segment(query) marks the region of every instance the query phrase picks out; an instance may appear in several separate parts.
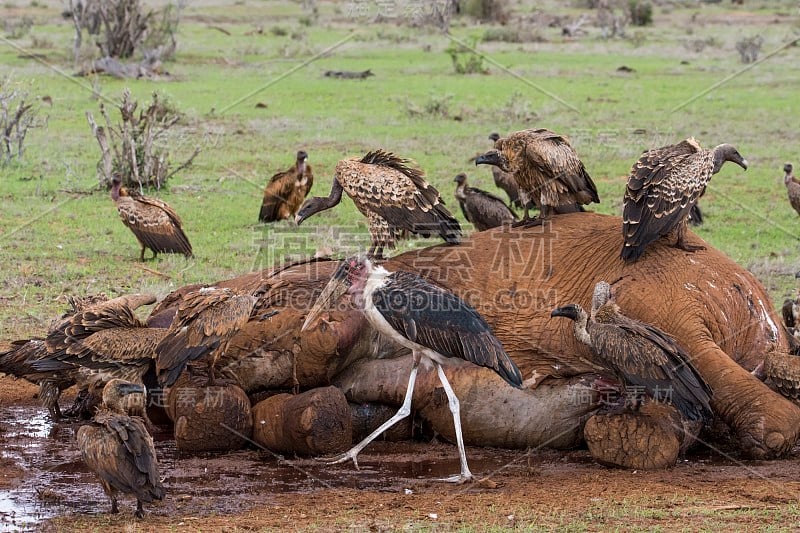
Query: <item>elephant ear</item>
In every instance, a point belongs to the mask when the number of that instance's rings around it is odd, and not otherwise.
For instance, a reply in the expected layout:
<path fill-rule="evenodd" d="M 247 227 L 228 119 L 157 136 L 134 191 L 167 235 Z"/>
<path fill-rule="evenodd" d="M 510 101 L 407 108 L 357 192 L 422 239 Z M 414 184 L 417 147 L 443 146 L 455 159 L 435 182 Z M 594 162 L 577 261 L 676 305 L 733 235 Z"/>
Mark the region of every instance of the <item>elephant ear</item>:
<path fill-rule="evenodd" d="M 648 244 L 676 229 L 681 222 L 687 218 L 692 208 L 703 193 L 713 171 L 713 154 L 703 149 L 692 138 L 678 144 L 645 152 L 633 166 L 627 184 L 623 202 L 623 227 L 624 245 L 622 255 L 625 260 L 638 258 Z"/>

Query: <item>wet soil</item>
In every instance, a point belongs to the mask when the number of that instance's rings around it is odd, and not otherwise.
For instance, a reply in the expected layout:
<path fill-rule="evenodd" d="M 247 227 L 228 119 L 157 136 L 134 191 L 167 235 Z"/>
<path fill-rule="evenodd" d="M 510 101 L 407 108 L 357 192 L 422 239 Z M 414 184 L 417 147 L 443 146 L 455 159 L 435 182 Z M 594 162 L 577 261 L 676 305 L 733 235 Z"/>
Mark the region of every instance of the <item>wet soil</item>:
<path fill-rule="evenodd" d="M 748 529 L 768 526 L 790 530 L 800 529 L 800 459 L 795 455 L 782 461 L 746 461 L 705 448 L 696 451 L 669 471 L 643 472 L 609 469 L 594 463 L 587 451 L 513 450 L 468 447 L 469 465 L 480 481 L 459 486 L 436 480 L 459 472 L 457 448 L 447 443 L 426 442 L 374 443 L 359 456 L 359 471 L 351 463 L 332 465 L 310 458 L 285 457 L 254 449 L 219 455 L 186 456 L 179 453 L 168 433 L 154 435 L 163 479 L 168 494 L 165 501 L 147 506 L 148 514 L 142 521 L 133 519 L 134 499 L 122 497 L 120 515 L 108 515 L 109 504 L 98 483 L 82 462 L 74 440 L 79 423 L 52 423 L 33 397 L 37 389 L 20 381 L 0 380 L 0 531 L 90 529 L 159 531 L 164 529 L 217 530 L 307 529 L 318 530 L 388 530 L 400 528 L 447 529 L 521 528 L 565 528 L 579 530 L 618 528 L 626 530 L 735 527 Z"/>

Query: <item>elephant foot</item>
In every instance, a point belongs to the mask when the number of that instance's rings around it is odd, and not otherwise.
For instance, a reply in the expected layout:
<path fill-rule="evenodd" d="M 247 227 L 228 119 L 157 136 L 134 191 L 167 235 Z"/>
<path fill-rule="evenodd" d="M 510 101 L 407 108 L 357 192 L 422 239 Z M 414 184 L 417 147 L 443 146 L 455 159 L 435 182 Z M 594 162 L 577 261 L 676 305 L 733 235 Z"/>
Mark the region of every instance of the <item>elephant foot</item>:
<path fill-rule="evenodd" d="M 633 469 L 662 469 L 674 466 L 679 456 L 684 440 L 684 432 L 680 417 L 674 407 L 656 402 L 646 402 L 636 411 L 612 412 L 597 414 L 588 419 L 584 428 L 584 437 L 593 458 L 600 463 L 609 466 Z"/>

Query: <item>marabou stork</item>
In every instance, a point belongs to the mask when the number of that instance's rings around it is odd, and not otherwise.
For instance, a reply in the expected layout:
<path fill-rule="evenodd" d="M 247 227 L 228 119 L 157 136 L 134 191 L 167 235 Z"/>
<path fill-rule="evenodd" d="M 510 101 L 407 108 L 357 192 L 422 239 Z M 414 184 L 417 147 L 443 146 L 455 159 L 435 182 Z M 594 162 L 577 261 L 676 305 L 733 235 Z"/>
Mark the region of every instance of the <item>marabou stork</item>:
<path fill-rule="evenodd" d="M 505 137 L 499 138 L 495 143 L 495 148 L 476 158 L 475 164 L 490 164 L 498 167 L 503 171 L 512 173 L 519 187 L 520 200 L 524 209 L 523 219 L 514 225 L 528 227 L 538 225 L 560 211 L 560 208 L 569 208 L 570 212 L 579 210 L 576 206 L 600 202 L 595 185 L 580 159 L 566 137 L 545 129 L 529 129 L 512 133 Z M 528 211 L 531 206 L 537 206 L 541 209 L 539 217 L 531 219 Z"/>
<path fill-rule="evenodd" d="M 705 247 L 687 244 L 684 240 L 689 213 L 703 194 L 712 176 L 718 172 L 726 161 L 734 162 L 746 170 L 748 163 L 731 144 L 722 144 L 710 150 L 702 148 L 693 137 L 679 143 L 646 151 L 633 166 L 628 180 L 623 202 L 623 231 L 624 243 L 620 256 L 626 262 L 635 261 L 642 255 L 648 245 L 661 237 L 674 233 L 677 237 L 675 247 L 692 252 Z"/>
<path fill-rule="evenodd" d="M 295 164 L 287 170 L 274 174 L 265 188 L 261 208 L 259 214 L 259 222 L 271 222 L 294 218 L 313 185 L 313 174 L 311 166 L 307 163 L 308 155 L 304 150 L 297 151 Z"/>
<path fill-rule="evenodd" d="M 453 417 L 461 467 L 460 474 L 449 477 L 447 481 L 463 482 L 474 478 L 467 465 L 461 427 L 459 402 L 441 367 L 449 357 L 460 358 L 493 370 L 512 386 L 521 388 L 522 380 L 520 371 L 506 353 L 486 322 L 475 309 L 455 295 L 409 272 L 391 272 L 374 264 L 363 255 L 346 259 L 334 274 L 305 320 L 302 331 L 309 327 L 323 310 L 347 292 L 353 296 L 355 304 L 363 310 L 368 321 L 380 333 L 412 351 L 413 363 L 403 404 L 395 415 L 349 451 L 333 459 L 333 464 L 352 459 L 357 468 L 357 455 L 372 441 L 387 429 L 410 414 L 411 401 L 419 363 L 423 360 L 434 365 L 448 398 L 448 404 Z"/>

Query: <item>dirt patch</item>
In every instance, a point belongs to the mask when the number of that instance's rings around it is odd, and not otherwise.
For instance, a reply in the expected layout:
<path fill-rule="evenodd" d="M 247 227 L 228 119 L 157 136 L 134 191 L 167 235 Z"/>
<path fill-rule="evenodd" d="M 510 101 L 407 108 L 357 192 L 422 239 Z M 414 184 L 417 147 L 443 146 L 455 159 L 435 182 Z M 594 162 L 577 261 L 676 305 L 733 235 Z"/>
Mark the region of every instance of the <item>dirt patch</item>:
<path fill-rule="evenodd" d="M 4 392 L 0 412 L 0 529 L 37 530 L 90 529 L 129 530 L 133 526 L 150 531 L 169 529 L 213 530 L 308 529 L 312 530 L 493 527 L 574 527 L 578 529 L 622 528 L 627 530 L 682 527 L 790 527 L 800 521 L 797 503 L 800 492 L 800 460 L 795 456 L 783 461 L 743 461 L 705 449 L 697 450 L 671 470 L 646 472 L 609 469 L 596 464 L 585 450 L 562 452 L 543 450 L 527 451 L 468 447 L 469 464 L 480 482 L 456 486 L 436 480 L 457 472 L 460 466 L 454 445 L 434 442 L 373 443 L 359 458 L 360 471 L 351 464 L 329 465 L 319 460 L 291 458 L 253 449 L 219 455 L 181 456 L 168 433 L 156 435 L 156 446 L 167 496 L 164 502 L 147 506 L 148 514 L 141 522 L 133 518 L 134 501 L 129 497 L 122 498 L 120 515 L 108 515 L 109 504 L 96 480 L 82 462 L 73 439 L 79 424 L 53 423 L 29 395 L 22 405 L 11 406 Z"/>

